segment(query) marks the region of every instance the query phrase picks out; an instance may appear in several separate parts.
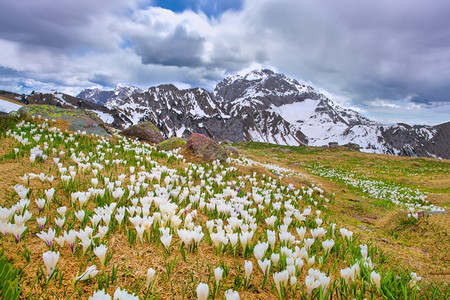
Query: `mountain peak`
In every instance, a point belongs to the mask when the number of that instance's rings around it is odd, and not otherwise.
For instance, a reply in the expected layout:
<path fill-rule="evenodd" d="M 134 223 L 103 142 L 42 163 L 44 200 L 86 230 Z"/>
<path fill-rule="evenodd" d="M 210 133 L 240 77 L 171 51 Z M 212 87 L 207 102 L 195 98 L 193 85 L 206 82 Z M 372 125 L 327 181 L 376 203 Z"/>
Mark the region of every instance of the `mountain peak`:
<path fill-rule="evenodd" d="M 264 79 L 270 76 L 277 75 L 272 70 L 266 69 L 257 69 L 250 72 L 244 76 L 242 77 L 246 80 L 253 81 Z"/>
<path fill-rule="evenodd" d="M 122 83 L 117 83 L 116 88 L 115 86 L 115 90 L 123 89 L 128 88 L 128 86 Z"/>

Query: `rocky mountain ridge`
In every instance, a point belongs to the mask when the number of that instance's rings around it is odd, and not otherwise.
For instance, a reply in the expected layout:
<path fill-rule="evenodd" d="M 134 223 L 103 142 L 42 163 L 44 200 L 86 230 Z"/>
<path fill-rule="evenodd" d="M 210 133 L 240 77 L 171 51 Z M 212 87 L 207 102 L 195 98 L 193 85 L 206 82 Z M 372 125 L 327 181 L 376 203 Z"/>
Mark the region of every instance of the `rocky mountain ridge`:
<path fill-rule="evenodd" d="M 256 141 L 287 145 L 301 145 L 322 146 L 330 144 L 356 144 L 360 146 L 361 151 L 385 154 L 450 158 L 450 123 L 433 126 L 418 125 L 412 126 L 404 124 L 386 125 L 375 122 L 350 109 L 343 107 L 311 87 L 286 76 L 269 70 L 256 70 L 244 75 L 236 75 L 227 77 L 217 84 L 211 93 L 201 88 L 197 88 L 181 90 L 170 84 L 151 87 L 143 91 L 138 88 L 119 85 L 112 91 L 103 91 L 99 89 L 84 90 L 76 98 L 56 93 L 52 95 L 58 105 L 72 105 L 80 108 L 98 111 L 100 117 L 115 127 L 123 129 L 143 121 L 150 121 L 158 127 L 166 138 L 174 136 L 185 138 L 192 133 L 201 133 L 217 140 L 246 141 Z M 24 100 L 30 102 L 39 97 L 30 95 Z"/>

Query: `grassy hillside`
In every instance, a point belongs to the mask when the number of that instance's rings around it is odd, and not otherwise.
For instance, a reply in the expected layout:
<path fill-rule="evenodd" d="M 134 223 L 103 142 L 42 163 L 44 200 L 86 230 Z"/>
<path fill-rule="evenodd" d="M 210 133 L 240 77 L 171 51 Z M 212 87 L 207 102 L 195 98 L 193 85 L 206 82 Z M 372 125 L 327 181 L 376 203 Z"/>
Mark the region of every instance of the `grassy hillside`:
<path fill-rule="evenodd" d="M 449 297 L 449 259 L 448 214 L 424 215 L 422 208 L 434 212 L 449 205 L 449 162 L 429 159 L 413 159 L 364 154 L 343 149 L 328 149 L 305 147 L 285 147 L 256 143 L 236 144 L 241 154 L 240 158 L 212 164 L 189 163 L 178 151 L 158 151 L 154 146 L 121 137 L 99 137 L 70 132 L 63 121 L 2 117 L 0 122 L 0 243 L 2 258 L 19 280 L 20 299 L 87 299 L 95 293 L 120 294 L 119 288 L 142 299 L 196 299 L 202 287 L 208 287 L 209 299 L 235 299 L 237 292 L 241 299 L 371 299 L 420 299 L 444 299 Z M 408 217 L 405 207 L 413 205 L 418 218 Z M 428 198 L 436 207 L 424 201 L 425 192 Z"/>
<path fill-rule="evenodd" d="M 302 182 L 313 182 L 328 192 L 335 194 L 335 203 L 329 206 L 331 216 L 339 223 L 349 225 L 352 229 L 361 234 L 362 239 L 372 243 L 387 253 L 394 266 L 412 268 L 423 276 L 423 282 L 439 282 L 450 283 L 450 239 L 449 235 L 450 219 L 448 213 L 450 205 L 450 161 L 426 158 L 401 157 L 362 153 L 344 148 L 293 147 L 251 142 L 235 144 L 243 155 L 258 161 L 274 164 L 295 171 L 298 175 L 288 176 L 283 180 Z M 398 199 L 406 198 L 414 194 L 426 195 L 430 203 L 445 209 L 446 213 L 435 215 L 426 213 L 417 219 L 407 217 L 408 210 L 400 205 L 396 205 L 390 201 L 389 193 L 382 193 L 400 190 Z M 370 183 L 366 187 L 364 183 Z"/>

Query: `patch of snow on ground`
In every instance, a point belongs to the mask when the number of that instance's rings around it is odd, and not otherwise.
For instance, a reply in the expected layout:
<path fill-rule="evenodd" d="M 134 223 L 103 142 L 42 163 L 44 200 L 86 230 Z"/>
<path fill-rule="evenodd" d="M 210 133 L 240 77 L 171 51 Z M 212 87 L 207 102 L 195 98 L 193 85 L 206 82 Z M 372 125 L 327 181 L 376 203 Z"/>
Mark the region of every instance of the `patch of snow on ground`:
<path fill-rule="evenodd" d="M 99 118 L 102 119 L 103 122 L 107 124 L 112 124 L 114 120 L 113 116 L 107 113 L 101 112 L 102 111 L 91 110 L 95 113 L 96 113 Z"/>
<path fill-rule="evenodd" d="M 8 113 L 12 111 L 16 111 L 22 107 L 22 105 L 17 104 L 1 99 L 0 100 L 0 112 L 3 112 Z"/>

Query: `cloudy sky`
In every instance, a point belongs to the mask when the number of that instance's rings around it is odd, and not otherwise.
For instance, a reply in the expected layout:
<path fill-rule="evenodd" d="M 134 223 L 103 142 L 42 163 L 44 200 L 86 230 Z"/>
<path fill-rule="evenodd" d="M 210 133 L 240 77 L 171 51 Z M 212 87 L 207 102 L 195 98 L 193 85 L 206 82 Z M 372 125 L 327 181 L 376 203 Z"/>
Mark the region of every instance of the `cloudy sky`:
<path fill-rule="evenodd" d="M 341 103 L 354 108 L 371 118 L 385 122 L 402 122 L 434 125 L 450 120 L 450 0 L 382 0 L 372 1 L 350 0 L 324 0 L 320 1 L 300 0 L 104 0 L 21 0 L 19 1 L 0 1 L 0 88 L 20 92 L 55 89 L 75 95 L 84 87 L 113 87 L 119 82 L 144 88 L 163 83 L 175 83 L 180 87 L 203 87 L 210 90 L 225 76 L 256 68 L 269 68 L 314 86 Z"/>

